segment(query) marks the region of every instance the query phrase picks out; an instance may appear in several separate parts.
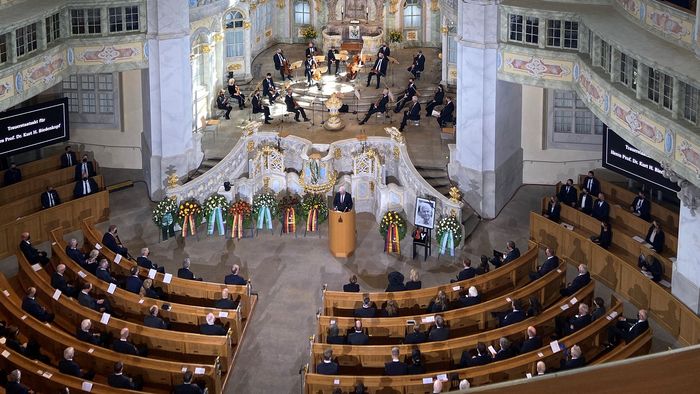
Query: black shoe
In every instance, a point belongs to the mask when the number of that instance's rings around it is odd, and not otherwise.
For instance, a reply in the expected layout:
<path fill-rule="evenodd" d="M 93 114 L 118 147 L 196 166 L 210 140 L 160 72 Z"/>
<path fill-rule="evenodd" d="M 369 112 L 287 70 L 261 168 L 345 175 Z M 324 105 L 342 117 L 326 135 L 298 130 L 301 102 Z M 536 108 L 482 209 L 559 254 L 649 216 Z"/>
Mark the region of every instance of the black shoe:
<path fill-rule="evenodd" d="M 230 117 L 226 116 L 228 117 L 225 117 L 226 120 L 230 120 Z"/>
<path fill-rule="evenodd" d="M 306 122 L 310 121 L 310 119 L 308 118 L 304 118 L 305 123 Z"/>
<path fill-rule="evenodd" d="M 368 87 L 369 87 L 369 83 L 365 86 Z"/>
<path fill-rule="evenodd" d="M 403 132 L 404 128 L 399 128 L 399 131 L 402 132 Z"/>
<path fill-rule="evenodd" d="M 268 122 L 274 119 L 270 117 L 269 118 L 265 118 L 265 121 Z"/>
<path fill-rule="evenodd" d="M 267 120 L 265 120 L 264 123 L 267 124 L 272 124 Z"/>
<path fill-rule="evenodd" d="M 365 121 L 361 121 L 360 120 L 359 125 L 364 125 L 365 123 Z"/>
<path fill-rule="evenodd" d="M 296 122 L 300 122 L 300 119 L 298 118 L 294 118 Z"/>

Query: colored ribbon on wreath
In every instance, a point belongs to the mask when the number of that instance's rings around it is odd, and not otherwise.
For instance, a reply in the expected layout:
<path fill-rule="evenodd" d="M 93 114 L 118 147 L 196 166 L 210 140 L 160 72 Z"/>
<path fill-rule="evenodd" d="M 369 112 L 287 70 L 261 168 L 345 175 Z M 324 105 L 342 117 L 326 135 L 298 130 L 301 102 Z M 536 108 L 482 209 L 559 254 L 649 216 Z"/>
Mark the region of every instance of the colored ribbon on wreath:
<path fill-rule="evenodd" d="M 196 230 L 194 214 L 189 214 L 183 221 L 182 230 L 182 237 L 186 237 L 187 235 L 188 223 L 190 228 L 191 235 L 196 235 Z"/>
<path fill-rule="evenodd" d="M 452 230 L 446 230 L 442 235 L 440 242 L 440 247 L 439 254 L 445 254 L 446 247 L 449 248 L 450 256 L 454 256 L 454 234 Z"/>
<path fill-rule="evenodd" d="M 272 229 L 272 221 L 270 208 L 266 206 L 262 206 L 259 211 L 257 221 L 257 229 L 262 229 L 265 224 L 267 225 L 267 229 Z"/>
<path fill-rule="evenodd" d="M 296 221 L 295 210 L 292 206 L 284 209 L 284 218 L 283 233 L 292 233 L 296 232 Z"/>
<path fill-rule="evenodd" d="M 223 217 L 222 212 L 222 207 L 216 207 L 210 214 L 208 222 L 208 235 L 213 235 L 214 231 L 214 227 L 217 226 L 219 235 L 225 235 L 225 229 Z"/>
<path fill-rule="evenodd" d="M 309 232 L 313 232 L 317 231 L 318 221 L 318 209 L 314 208 L 309 211 L 306 223 L 306 231 Z"/>
<path fill-rule="evenodd" d="M 400 254 L 400 243 L 399 236 L 398 225 L 394 223 L 391 223 L 388 228 L 385 243 L 386 241 L 385 248 L 387 253 L 396 253 Z"/>
<path fill-rule="evenodd" d="M 232 228 L 232 238 L 240 239 L 243 238 L 244 226 L 243 221 L 244 223 L 244 219 L 243 214 L 238 213 L 240 214 L 235 214 L 233 217 Z"/>

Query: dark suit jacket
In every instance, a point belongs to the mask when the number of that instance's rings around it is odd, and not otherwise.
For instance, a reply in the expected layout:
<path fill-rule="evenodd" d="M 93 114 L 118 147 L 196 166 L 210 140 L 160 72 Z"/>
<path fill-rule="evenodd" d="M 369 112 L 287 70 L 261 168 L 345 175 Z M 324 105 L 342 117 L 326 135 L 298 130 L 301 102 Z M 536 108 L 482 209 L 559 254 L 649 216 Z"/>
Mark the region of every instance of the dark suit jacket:
<path fill-rule="evenodd" d="M 561 290 L 560 293 L 564 296 L 569 296 L 573 294 L 585 286 L 590 282 L 590 273 L 587 273 L 583 275 L 577 275 L 571 283 L 567 288 Z"/>
<path fill-rule="evenodd" d="M 326 59 L 329 64 L 336 61 L 335 51 L 329 49 L 327 53 Z"/>
<path fill-rule="evenodd" d="M 247 283 L 245 279 L 238 275 L 232 274 L 226 275 L 224 284 L 229 285 L 246 285 Z"/>
<path fill-rule="evenodd" d="M 130 389 L 132 390 L 136 389 L 136 385 L 134 383 L 132 379 L 125 375 L 118 375 L 113 373 L 108 376 L 108 382 L 109 386 L 116 388 L 126 389 Z"/>
<path fill-rule="evenodd" d="M 658 253 L 662 252 L 664 247 L 665 237 L 663 230 L 657 230 L 655 237 L 653 242 L 649 241 L 651 236 L 654 228 L 651 226 L 648 231 L 645 240 L 647 243 L 651 244 L 653 249 Z"/>
<path fill-rule="evenodd" d="M 591 194 L 583 194 L 583 192 L 580 196 L 579 200 L 578 205 L 582 212 L 589 215 L 592 213 L 593 203 L 593 198 Z M 584 198 L 585 196 L 585 200 L 584 202 Z"/>
<path fill-rule="evenodd" d="M 560 202 L 569 205 L 572 203 L 577 203 L 578 198 L 578 194 L 576 189 L 573 185 L 568 187 L 568 192 L 567 189 L 567 185 L 562 185 L 559 192 L 558 196 Z"/>
<path fill-rule="evenodd" d="M 342 336 L 339 335 L 335 336 L 328 336 L 327 339 L 327 343 L 330 344 L 344 344 L 346 343 L 346 339 L 345 336 Z"/>
<path fill-rule="evenodd" d="M 144 318 L 144 325 L 148 327 L 156 328 L 161 329 L 167 329 L 168 327 L 167 323 L 164 320 L 157 316 L 153 316 L 149 315 Z"/>
<path fill-rule="evenodd" d="M 334 362 L 328 363 L 322 362 L 317 365 L 316 370 L 317 374 L 328 375 L 336 375 L 338 372 L 338 364 Z"/>
<path fill-rule="evenodd" d="M 424 374 L 426 373 L 426 368 L 424 365 L 420 364 L 412 364 L 407 366 L 407 374 L 411 375 Z"/>
<path fill-rule="evenodd" d="M 592 318 L 590 314 L 577 317 L 575 316 L 569 319 L 569 325 L 565 331 L 568 335 L 581 329 L 588 325 L 592 322 Z M 573 329 L 570 327 L 573 326 Z"/>
<path fill-rule="evenodd" d="M 408 375 L 408 366 L 404 363 L 400 361 L 395 362 L 393 361 L 391 362 L 385 363 L 385 375 L 391 376 L 402 375 Z"/>
<path fill-rule="evenodd" d="M 397 284 L 389 284 L 386 289 L 385 292 L 390 292 L 405 291 L 406 289 L 405 285 L 396 283 Z"/>
<path fill-rule="evenodd" d="M 188 269 L 186 268 L 179 268 L 177 272 L 177 277 L 183 279 L 185 279 L 194 280 L 195 278 L 194 274 Z"/>
<path fill-rule="evenodd" d="M 85 293 L 81 291 L 78 295 L 78 300 L 80 304 L 81 305 L 88 308 L 98 311 L 99 307 L 96 300 L 89 294 L 85 294 Z"/>
<path fill-rule="evenodd" d="M 421 289 L 422 285 L 422 282 L 420 281 L 409 281 L 405 283 L 405 290 L 414 290 Z"/>
<path fill-rule="evenodd" d="M 466 366 L 476 366 L 485 365 L 493 361 L 493 359 L 491 353 L 487 351 L 486 354 L 482 355 L 477 355 L 469 359 L 465 360 L 464 357 L 464 352 L 462 355 L 462 360 L 460 361 L 466 361 L 467 363 L 463 365 Z"/>
<path fill-rule="evenodd" d="M 103 246 L 107 247 L 114 252 L 123 255 L 121 256 L 125 256 L 129 253 L 126 247 L 120 247 L 115 237 L 111 233 L 107 232 L 103 235 L 102 242 Z"/>
<path fill-rule="evenodd" d="M 539 278 L 554 270 L 559 266 L 559 258 L 556 256 L 552 256 L 551 258 L 547 258 L 544 262 L 540 267 L 538 271 Z"/>
<path fill-rule="evenodd" d="M 95 276 L 103 281 L 107 282 L 108 283 L 112 283 L 117 284 L 118 282 L 115 278 L 111 276 L 110 272 L 106 269 L 100 269 L 98 268 L 95 273 Z"/>
<path fill-rule="evenodd" d="M 476 276 L 476 270 L 472 267 L 462 269 L 457 276 L 457 281 L 461 281 L 473 278 Z"/>
<path fill-rule="evenodd" d="M 253 95 L 251 99 L 252 109 L 253 109 L 253 113 L 264 113 L 264 107 L 262 103 L 262 99 L 257 96 Z"/>
<path fill-rule="evenodd" d="M 403 96 L 406 100 L 410 100 L 406 103 L 410 102 L 411 98 L 415 95 L 417 91 L 414 83 L 408 85 L 406 90 L 404 92 Z"/>
<path fill-rule="evenodd" d="M 650 256 L 652 260 L 650 264 L 644 259 L 640 256 L 638 263 L 639 268 L 644 267 L 648 272 L 652 274 L 653 278 L 651 279 L 655 282 L 659 282 L 662 279 L 663 269 L 661 264 L 657 258 L 653 256 Z"/>
<path fill-rule="evenodd" d="M 334 208 L 337 207 L 337 211 L 344 212 L 352 210 L 353 206 L 353 200 L 351 194 L 348 192 L 346 192 L 342 203 L 341 204 L 340 198 L 340 194 L 339 192 L 335 194 L 333 204 Z"/>
<path fill-rule="evenodd" d="M 442 122 L 447 122 L 453 120 L 453 115 L 455 106 L 453 101 L 451 101 L 446 104 L 440 112 L 439 120 Z"/>
<path fill-rule="evenodd" d="M 343 291 L 346 292 L 359 292 L 360 290 L 359 284 L 355 283 L 348 283 L 343 286 Z"/>
<path fill-rule="evenodd" d="M 139 278 L 134 276 L 130 276 L 126 278 L 125 283 L 125 288 L 126 290 L 136 294 L 139 294 L 141 288 L 143 284 L 143 281 Z"/>
<path fill-rule="evenodd" d="M 500 326 L 503 327 L 521 322 L 521 321 L 525 320 L 526 316 L 526 315 L 525 311 L 519 310 L 517 311 L 511 311 L 504 316 L 500 323 Z"/>
<path fill-rule="evenodd" d="M 505 260 L 504 258 L 502 264 L 505 264 L 514 260 L 520 257 L 520 252 L 518 248 L 517 247 L 507 253 Z"/>
<path fill-rule="evenodd" d="M 582 367 L 586 365 L 585 359 L 583 356 L 577 359 L 561 360 L 560 365 L 560 370 L 568 370 Z"/>
<path fill-rule="evenodd" d="M 82 266 L 86 264 L 85 263 L 86 259 L 84 254 L 78 249 L 73 249 L 69 247 L 71 246 L 66 246 L 66 254 L 74 261 Z"/>
<path fill-rule="evenodd" d="M 389 56 L 390 56 L 391 51 L 389 47 L 387 46 L 382 46 L 384 47 L 380 47 L 378 51 L 378 54 L 381 53 L 383 54 L 385 59 Z"/>
<path fill-rule="evenodd" d="M 426 342 L 427 338 L 424 332 L 415 333 L 417 332 L 412 332 L 408 334 L 407 334 L 404 340 L 405 345 L 406 344 L 418 344 Z"/>
<path fill-rule="evenodd" d="M 25 394 L 29 393 L 29 388 L 20 383 L 16 382 L 8 382 L 5 388 L 7 394 Z"/>
<path fill-rule="evenodd" d="M 592 212 L 592 216 L 597 219 L 603 221 L 607 221 L 609 217 L 609 213 L 610 207 L 608 201 L 596 201 L 593 206 Z"/>
<path fill-rule="evenodd" d="M 72 292 L 72 288 L 68 288 L 68 283 L 65 276 L 60 275 L 56 272 L 51 273 L 51 283 L 52 287 L 59 290 L 63 293 L 69 296 Z"/>
<path fill-rule="evenodd" d="M 269 95 L 269 91 L 271 87 L 276 88 L 274 81 L 272 79 L 268 80 L 269 79 L 265 78 L 262 85 L 263 87 L 263 94 L 268 95 Z"/>
<path fill-rule="evenodd" d="M 198 385 L 194 384 L 187 384 L 183 383 L 174 387 L 173 393 L 176 394 L 202 394 L 203 392 L 201 388 Z"/>
<path fill-rule="evenodd" d="M 236 309 L 238 305 L 238 302 L 230 299 L 223 299 L 223 298 L 216 301 L 214 307 L 220 309 Z"/>
<path fill-rule="evenodd" d="M 407 113 L 408 119 L 413 120 L 419 120 L 420 118 L 421 106 L 419 102 L 414 103 L 416 104 L 411 103 L 407 104 L 410 106 L 408 111 L 406 111 Z"/>
<path fill-rule="evenodd" d="M 59 361 L 58 368 L 61 373 L 81 378 L 83 376 L 80 366 L 74 361 L 70 361 L 63 358 Z"/>
<path fill-rule="evenodd" d="M 92 332 L 86 332 L 79 328 L 77 331 L 76 336 L 78 340 L 96 345 L 100 345 L 100 341 L 99 338 L 95 336 Z"/>
<path fill-rule="evenodd" d="M 375 317 L 376 313 L 376 308 L 372 307 L 366 308 L 361 307 L 355 309 L 354 314 L 355 317 L 361 317 L 370 318 Z"/>
<path fill-rule="evenodd" d="M 422 71 L 424 71 L 425 60 L 425 56 L 423 54 L 419 54 L 418 59 L 417 57 L 417 62 L 416 66 L 417 70 Z"/>
<path fill-rule="evenodd" d="M 363 332 L 357 333 L 359 332 L 353 332 L 348 335 L 347 341 L 349 345 L 365 345 L 369 342 L 369 338 L 368 335 Z"/>
<path fill-rule="evenodd" d="M 449 328 L 447 327 L 443 327 L 439 328 L 432 328 L 428 336 L 428 341 L 440 341 L 447 340 L 449 337 Z"/>
<path fill-rule="evenodd" d="M 542 347 L 542 341 L 541 337 L 537 336 L 534 336 L 536 337 L 526 339 L 522 344 L 520 350 L 520 354 L 522 354 L 530 352 L 538 349 Z"/>
<path fill-rule="evenodd" d="M 379 67 L 379 63 L 380 59 L 378 57 L 374 64 L 372 68 L 372 70 L 377 70 L 378 73 L 382 76 L 386 76 L 389 61 L 386 57 L 382 59 L 381 60 L 381 64 Z"/>
<path fill-rule="evenodd" d="M 516 356 L 516 352 L 514 348 L 512 346 L 505 350 L 501 349 L 496 353 L 496 354 L 493 359 L 493 361 L 499 361 L 507 359 Z"/>
<path fill-rule="evenodd" d="M 138 356 L 139 352 L 138 348 L 133 344 L 127 341 L 122 341 L 118 339 L 113 342 L 113 350 L 119 353 L 133 355 Z"/>
<path fill-rule="evenodd" d="M 200 333 L 206 335 L 226 335 L 227 331 L 224 327 L 216 324 L 212 325 L 207 324 L 204 324 L 200 325 Z"/>
<path fill-rule="evenodd" d="M 379 102 L 378 106 L 376 106 L 374 107 L 378 110 L 377 111 L 382 113 L 386 112 L 386 107 L 389 101 L 389 99 L 388 95 L 383 95 Z"/>
<path fill-rule="evenodd" d="M 630 328 L 624 331 L 624 340 L 628 343 L 646 331 L 649 327 L 648 321 L 639 322 L 638 320 L 632 319 L 628 319 L 627 322 Z"/>
<path fill-rule="evenodd" d="M 273 60 L 275 65 L 275 69 L 279 71 L 282 66 L 282 65 L 284 58 L 282 54 L 276 53 L 275 54 L 273 57 Z"/>
<path fill-rule="evenodd" d="M 88 178 L 88 183 L 90 187 L 90 191 L 88 194 L 84 194 L 83 180 L 76 181 L 74 188 L 74 196 L 75 198 L 79 198 L 87 195 L 96 193 L 99 191 L 97 183 L 92 178 Z"/>
<path fill-rule="evenodd" d="M 157 269 L 154 265 L 151 260 L 146 257 L 142 256 L 140 256 L 136 259 L 138 266 L 148 269 Z"/>
<path fill-rule="evenodd" d="M 10 168 L 8 169 L 7 169 L 4 175 L 4 184 L 5 186 L 13 184 L 21 181 L 22 179 L 21 171 L 17 168 L 14 169 Z"/>
<path fill-rule="evenodd" d="M 557 222 L 559 222 L 560 218 L 560 213 L 561 207 L 559 202 L 555 203 L 554 203 L 550 201 L 547 206 L 547 210 L 546 210 L 545 214 L 547 214 L 550 220 Z"/>
<path fill-rule="evenodd" d="M 78 181 L 82 179 L 83 167 L 83 163 L 81 162 L 75 165 L 75 181 Z M 96 175 L 92 161 L 88 160 L 85 164 L 87 165 L 88 175 L 90 177 L 92 177 Z"/>
<path fill-rule="evenodd" d="M 440 90 L 436 90 L 434 97 L 432 100 L 432 102 L 436 105 L 440 105 L 443 103 L 444 99 L 444 91 Z"/>
<path fill-rule="evenodd" d="M 480 303 L 480 296 L 473 297 L 465 296 L 460 296 L 458 300 L 460 305 L 463 307 L 466 307 L 476 305 Z"/>
<path fill-rule="evenodd" d="M 76 157 L 75 152 L 69 151 L 71 152 L 63 152 L 65 153 L 61 155 L 60 161 L 61 165 L 61 168 L 66 168 L 78 164 L 78 161 Z M 70 162 L 69 164 L 68 156 L 70 156 Z"/>
<path fill-rule="evenodd" d="M 22 303 L 22 309 L 29 314 L 34 317 L 43 322 L 48 321 L 50 314 L 35 300 L 25 296 Z"/>
<path fill-rule="evenodd" d="M 322 55 L 322 53 L 319 53 L 318 49 L 315 46 L 311 48 L 307 47 L 305 50 L 305 59 L 306 57 L 307 56 L 315 56 Z"/>
<path fill-rule="evenodd" d="M 49 208 L 49 194 L 50 192 L 52 196 L 54 201 L 54 206 L 55 206 L 61 203 L 61 202 L 60 198 L 56 190 L 51 190 L 53 191 L 47 191 L 43 193 L 42 193 L 40 198 L 41 200 L 42 208 Z"/>
<path fill-rule="evenodd" d="M 651 219 L 651 204 L 649 200 L 645 198 L 642 203 L 640 209 L 637 209 L 637 205 L 640 199 L 639 197 L 635 197 L 631 206 L 635 213 L 638 214 L 641 219 L 648 221 Z"/>
<path fill-rule="evenodd" d="M 286 111 L 289 112 L 295 112 L 296 110 L 293 97 L 289 95 L 285 95 L 284 99 L 286 106 Z"/>
<path fill-rule="evenodd" d="M 599 181 L 595 178 L 593 178 L 586 176 L 582 185 L 580 186 L 588 188 L 590 194 L 593 196 L 597 197 L 600 191 L 600 185 Z"/>
<path fill-rule="evenodd" d="M 609 249 L 607 248 L 611 245 L 612 239 L 612 230 L 608 229 L 606 232 L 601 226 L 601 231 L 598 238 L 598 242 L 601 247 L 605 249 Z"/>
<path fill-rule="evenodd" d="M 31 264 L 35 264 L 40 262 L 39 251 L 31 245 L 32 244 L 25 241 L 21 241 L 19 245 L 20 249 L 29 262 Z"/>

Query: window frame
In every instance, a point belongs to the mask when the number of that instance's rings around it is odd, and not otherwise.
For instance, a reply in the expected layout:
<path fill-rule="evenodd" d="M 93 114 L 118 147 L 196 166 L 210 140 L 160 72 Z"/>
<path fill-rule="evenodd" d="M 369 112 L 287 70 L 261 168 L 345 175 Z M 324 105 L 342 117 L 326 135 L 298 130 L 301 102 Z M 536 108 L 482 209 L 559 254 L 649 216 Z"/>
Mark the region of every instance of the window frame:
<path fill-rule="evenodd" d="M 623 52 L 620 52 L 620 58 L 618 72 L 618 81 L 625 86 L 633 91 L 636 91 L 638 82 L 639 74 L 639 70 L 638 61 L 634 58 L 630 56 Z"/>
<path fill-rule="evenodd" d="M 404 30 L 420 30 L 422 27 L 422 9 L 421 2 L 417 0 L 406 0 L 405 5 L 402 11 L 402 22 Z M 415 11 L 413 10 L 417 11 L 409 14 L 409 11 Z M 408 20 L 411 23 L 407 23 Z"/>
<path fill-rule="evenodd" d="M 539 45 L 539 22 L 540 18 L 532 16 L 525 16 L 525 30 L 524 39 L 523 43 L 531 45 Z"/>
<path fill-rule="evenodd" d="M 8 51 L 9 49 L 7 43 L 9 34 L 5 33 L 4 34 L 0 34 L 0 64 L 3 64 L 9 61 L 9 55 Z"/>
<path fill-rule="evenodd" d="M 587 106 L 575 91 L 546 89 L 546 99 L 547 117 L 546 121 L 547 143 L 546 149 L 558 149 L 589 150 L 593 151 L 601 149 L 604 124 Z M 566 119 L 566 131 L 556 131 L 562 128 L 557 119 Z M 581 132 L 580 124 L 584 124 L 590 129 L 586 132 Z M 562 105 L 557 103 L 557 100 L 564 100 L 569 103 Z M 569 96 L 556 98 L 559 93 Z"/>
<path fill-rule="evenodd" d="M 687 121 L 695 125 L 698 125 L 698 112 L 700 112 L 700 90 L 694 86 L 684 82 L 680 81 L 682 92 L 682 98 L 683 102 L 682 106 L 683 110 L 681 116 Z"/>
<path fill-rule="evenodd" d="M 38 37 L 37 26 L 38 22 L 35 22 L 15 29 L 15 51 L 17 59 L 30 54 L 38 49 Z"/>
<path fill-rule="evenodd" d="M 648 67 L 647 78 L 647 98 L 648 100 L 657 104 L 660 104 L 661 90 L 660 84 L 661 80 L 661 72 L 656 70 L 652 67 Z"/>
<path fill-rule="evenodd" d="M 71 35 L 98 35 L 102 34 L 101 23 L 102 19 L 101 10 L 100 8 L 77 8 L 70 10 L 71 31 Z"/>
<path fill-rule="evenodd" d="M 562 44 L 562 21 L 557 19 L 547 19 L 547 33 L 546 46 L 548 47 L 561 48 Z"/>
<path fill-rule="evenodd" d="M 599 58 L 600 66 L 606 73 L 610 74 L 611 72 L 612 50 L 612 46 L 604 40 L 600 39 L 600 54 Z"/>
<path fill-rule="evenodd" d="M 293 16 L 294 24 L 298 26 L 308 25 L 311 24 L 311 5 L 310 1 L 306 0 L 295 0 L 293 4 Z M 298 16 L 301 16 L 301 21 L 298 21 Z"/>
<path fill-rule="evenodd" d="M 580 41 L 579 39 L 580 31 L 580 25 L 578 21 L 568 20 L 563 20 L 562 27 L 562 48 L 574 50 L 578 50 Z M 567 41 L 576 45 L 571 44 L 567 45 Z M 567 24 L 571 24 L 569 28 L 567 28 Z M 568 32 L 571 36 L 566 36 Z M 575 26 L 575 29 L 571 27 Z"/>
<path fill-rule="evenodd" d="M 109 29 L 109 33 L 113 34 L 116 33 L 125 33 L 139 31 L 140 26 L 139 9 L 139 5 L 131 5 L 129 6 L 124 6 L 108 7 L 107 14 Z M 132 18 L 135 14 L 135 20 Z"/>
<path fill-rule="evenodd" d="M 524 22 L 525 16 L 518 14 L 509 14 L 508 23 L 509 23 L 508 32 L 508 37 L 509 41 L 519 42 L 523 42 L 524 36 Z"/>
<path fill-rule="evenodd" d="M 225 40 L 224 57 L 229 58 L 240 57 L 245 56 L 245 32 L 244 25 L 245 17 L 242 11 L 234 9 L 227 11 L 224 15 L 224 32 Z M 241 41 L 239 42 L 235 40 L 235 38 L 241 36 Z"/>
<path fill-rule="evenodd" d="M 52 43 L 61 38 L 60 23 L 61 21 L 60 17 L 60 13 L 56 13 L 45 18 L 45 25 L 46 39 L 47 45 Z"/>
<path fill-rule="evenodd" d="M 60 84 L 63 96 L 68 98 L 68 108 L 71 115 L 71 123 L 83 124 L 90 128 L 103 129 L 120 128 L 120 86 L 119 73 L 72 74 L 66 77 Z M 109 107 L 104 106 L 109 102 Z"/>

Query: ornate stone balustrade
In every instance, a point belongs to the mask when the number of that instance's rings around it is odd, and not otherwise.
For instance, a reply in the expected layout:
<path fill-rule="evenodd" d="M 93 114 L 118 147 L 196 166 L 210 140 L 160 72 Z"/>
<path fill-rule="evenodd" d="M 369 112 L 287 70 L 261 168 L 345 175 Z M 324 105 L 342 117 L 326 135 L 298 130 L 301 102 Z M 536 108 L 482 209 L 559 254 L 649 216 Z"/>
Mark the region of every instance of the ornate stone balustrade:
<path fill-rule="evenodd" d="M 690 11 L 685 11 L 667 4 L 653 0 L 615 0 L 615 6 L 630 20 L 656 35 L 665 39 L 675 45 L 680 45 L 688 49 L 693 50 L 694 39 L 693 39 L 696 20 L 695 14 Z"/>

